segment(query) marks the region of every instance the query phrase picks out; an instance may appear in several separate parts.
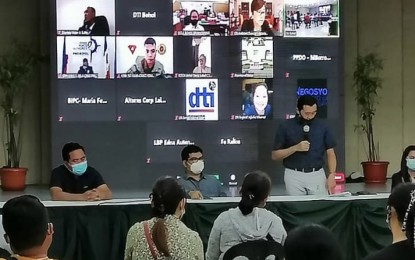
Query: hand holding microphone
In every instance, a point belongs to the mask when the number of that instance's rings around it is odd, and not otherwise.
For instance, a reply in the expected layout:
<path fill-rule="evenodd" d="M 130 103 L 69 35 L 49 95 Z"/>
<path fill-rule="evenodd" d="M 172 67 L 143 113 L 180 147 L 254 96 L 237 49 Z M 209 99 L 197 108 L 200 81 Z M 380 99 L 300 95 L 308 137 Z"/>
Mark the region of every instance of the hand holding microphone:
<path fill-rule="evenodd" d="M 301 152 L 305 152 L 309 151 L 310 146 L 309 137 L 310 126 L 308 125 L 304 125 L 303 128 L 303 141 L 297 144 L 297 150 Z"/>

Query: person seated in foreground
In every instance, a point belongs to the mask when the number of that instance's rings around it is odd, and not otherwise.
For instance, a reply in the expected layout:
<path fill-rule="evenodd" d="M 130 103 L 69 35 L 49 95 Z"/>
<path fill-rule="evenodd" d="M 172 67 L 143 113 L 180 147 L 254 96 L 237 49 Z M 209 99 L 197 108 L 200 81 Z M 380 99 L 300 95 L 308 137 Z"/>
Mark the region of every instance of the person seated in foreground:
<path fill-rule="evenodd" d="M 203 244 L 197 232 L 193 231 L 185 226 L 181 219 L 185 212 L 186 196 L 184 189 L 179 184 L 176 180 L 170 177 L 163 177 L 157 180 L 150 195 L 153 219 L 137 223 L 131 227 L 128 233 L 125 250 L 125 260 L 151 260 L 158 259 L 181 260 L 203 260 Z"/>
<path fill-rule="evenodd" d="M 290 231 L 284 244 L 285 256 L 285 260 L 335 260 L 343 260 L 342 252 L 337 240 L 329 229 L 320 225 L 314 224 L 309 224 L 303 226 L 297 227 Z"/>
<path fill-rule="evenodd" d="M 233 246 L 247 241 L 260 240 L 271 240 L 283 244 L 286 238 L 287 234 L 283 225 L 281 218 L 276 215 L 272 212 L 264 209 L 266 202 L 271 190 L 271 181 L 268 175 L 261 171 L 255 171 L 247 174 L 244 178 L 240 192 L 241 199 L 237 207 L 221 213 L 215 221 L 209 237 L 206 255 L 206 260 L 213 260 L 222 259 L 226 251 Z"/>
<path fill-rule="evenodd" d="M 62 151 L 63 164 L 52 171 L 50 183 L 50 191 L 52 200 L 69 201 L 89 201 L 106 200 L 112 198 L 112 193 L 108 186 L 105 183 L 100 173 L 92 167 L 88 166 L 84 148 L 80 144 L 71 142 L 64 145 Z"/>
<path fill-rule="evenodd" d="M 33 260 L 37 259 L 48 260 L 48 250 L 52 242 L 53 230 L 53 225 L 49 221 L 48 211 L 38 198 L 31 195 L 24 195 L 7 200 L 2 209 L 2 223 L 5 233 L 5 238 L 15 255 L 13 255 L 11 259 L 23 260 Z"/>
<path fill-rule="evenodd" d="M 392 175 L 392 185 L 391 189 L 393 190 L 398 184 L 403 183 L 409 182 L 410 183 L 415 183 L 415 145 L 410 145 L 405 148 L 405 149 L 402 154 L 400 171 Z"/>
<path fill-rule="evenodd" d="M 405 184 L 400 184 L 393 189 L 389 197 L 387 204 L 387 212 L 388 210 L 386 221 L 391 231 L 393 240 L 391 245 L 365 258 L 365 260 L 386 260 L 395 259 L 404 260 L 415 259 L 415 227 L 414 223 L 415 217 L 415 184 L 411 183 L 403 183 Z"/>
<path fill-rule="evenodd" d="M 215 176 L 209 175 L 203 173 L 204 167 L 204 163 L 203 150 L 199 147 L 195 145 L 189 145 L 184 148 L 181 153 L 182 163 L 185 169 L 185 175 L 179 179 L 179 183 L 184 187 L 188 198 L 195 199 L 202 199 L 208 197 L 215 197 L 226 196 L 226 192 L 224 191 L 222 186 L 220 182 Z"/>

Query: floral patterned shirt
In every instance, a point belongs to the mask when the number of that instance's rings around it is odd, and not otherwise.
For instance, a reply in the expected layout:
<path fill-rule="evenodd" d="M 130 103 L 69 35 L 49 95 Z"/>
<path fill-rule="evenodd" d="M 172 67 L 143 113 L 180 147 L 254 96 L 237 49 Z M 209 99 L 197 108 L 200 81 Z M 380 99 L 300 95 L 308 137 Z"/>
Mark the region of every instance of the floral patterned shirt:
<path fill-rule="evenodd" d="M 157 260 L 203 260 L 204 258 L 202 241 L 197 232 L 191 230 L 175 216 L 171 215 L 167 215 L 165 218 L 165 224 L 168 236 L 167 243 L 169 249 L 170 257 L 166 257 L 162 255 L 155 249 L 157 256 Z M 139 222 L 132 226 L 129 231 L 127 237 L 124 260 L 154 260 L 148 245 L 144 231 L 143 222 Z M 153 218 L 147 221 L 150 231 L 157 220 L 157 218 Z"/>

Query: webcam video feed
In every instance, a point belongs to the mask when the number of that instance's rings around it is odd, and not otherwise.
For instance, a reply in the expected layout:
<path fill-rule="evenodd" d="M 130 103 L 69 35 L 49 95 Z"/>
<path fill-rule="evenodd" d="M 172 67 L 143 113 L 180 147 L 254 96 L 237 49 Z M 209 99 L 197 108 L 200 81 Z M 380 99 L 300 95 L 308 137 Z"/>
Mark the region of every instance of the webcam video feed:
<path fill-rule="evenodd" d="M 56 3 L 57 31 L 57 35 L 80 35 L 103 36 L 115 35 L 115 0 L 108 0 L 104 1 L 100 0 L 73 0 L 69 1 L 65 0 L 57 0 Z"/>
<path fill-rule="evenodd" d="M 338 0 L 327 0 L 323 1 L 319 0 L 304 0 L 299 2 L 298 0 L 285 0 L 285 31 L 284 36 L 287 37 L 339 37 L 339 4 Z"/>
<path fill-rule="evenodd" d="M 274 118 L 273 113 L 273 108 L 274 92 L 273 79 L 267 78 L 268 79 L 260 78 L 242 78 L 238 79 L 234 79 L 230 81 L 230 90 L 228 104 L 229 102 L 229 111 L 227 114 L 225 110 L 220 111 L 225 113 L 223 114 L 231 120 L 262 120 Z"/>
<path fill-rule="evenodd" d="M 211 42 L 212 37 L 202 36 L 204 37 L 176 37 L 174 40 L 175 56 L 180 58 L 175 60 L 175 77 L 182 78 L 206 78 L 211 77 L 212 73 L 212 40 Z"/>
<path fill-rule="evenodd" d="M 177 0 L 173 0 L 173 35 L 194 36 L 204 36 L 208 35 L 217 36 L 224 36 L 229 34 L 229 5 L 228 0 L 217 0 L 197 1 Z"/>
<path fill-rule="evenodd" d="M 140 77 L 145 78 L 169 78 L 173 76 L 173 37 L 146 37 L 140 36 L 136 37 L 130 36 L 117 37 L 117 78 L 136 78 Z"/>
<path fill-rule="evenodd" d="M 283 23 L 284 11 L 284 0 L 236 0 L 230 3 L 230 35 L 244 35 L 267 36 L 283 36 L 283 29 L 284 21 Z"/>
<path fill-rule="evenodd" d="M 171 17 L 172 3 L 167 0 L 116 0 L 116 35 L 120 35 L 124 36 L 126 35 L 139 36 L 143 35 L 164 36 L 168 36 L 172 35 L 171 30 Z"/>
<path fill-rule="evenodd" d="M 241 68 L 242 74 L 252 77 L 256 77 L 273 78 L 273 41 L 272 37 L 243 37 L 241 43 Z"/>
<path fill-rule="evenodd" d="M 97 78 L 100 79 L 109 79 L 114 78 L 114 57 L 115 41 L 114 37 L 98 36 L 57 36 L 57 75 L 59 79 Z"/>
<path fill-rule="evenodd" d="M 272 79 L 244 79 L 242 82 L 242 117 L 248 119 L 272 119 L 272 108 L 273 84 Z"/>

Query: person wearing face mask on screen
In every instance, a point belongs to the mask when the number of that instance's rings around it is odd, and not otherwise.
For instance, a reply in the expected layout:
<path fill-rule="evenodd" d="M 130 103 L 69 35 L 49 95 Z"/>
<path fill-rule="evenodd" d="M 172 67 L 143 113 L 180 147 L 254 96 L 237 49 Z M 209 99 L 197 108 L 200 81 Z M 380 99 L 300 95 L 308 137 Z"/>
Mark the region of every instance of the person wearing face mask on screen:
<path fill-rule="evenodd" d="M 63 145 L 62 152 L 63 164 L 52 170 L 50 185 L 50 191 L 52 200 L 69 201 L 87 201 L 106 200 L 112 198 L 112 193 L 108 186 L 105 183 L 100 173 L 92 167 L 88 166 L 84 149 L 80 144 L 71 142 Z"/>
<path fill-rule="evenodd" d="M 189 145 L 184 148 L 181 153 L 182 162 L 185 169 L 185 175 L 178 179 L 179 182 L 185 190 L 188 198 L 195 199 L 201 199 L 205 198 L 214 197 L 226 196 L 222 186 L 219 180 L 212 175 L 208 175 L 203 173 L 204 167 L 204 163 L 203 150 L 199 147 L 195 145 Z"/>
<path fill-rule="evenodd" d="M 313 96 L 305 95 L 299 98 L 297 102 L 297 116 L 281 123 L 276 133 L 273 151 L 272 152 L 272 160 L 282 160 L 285 168 L 284 175 L 284 179 L 287 192 L 290 195 L 326 195 L 330 193 L 336 185 L 335 180 L 335 174 L 337 162 L 334 150 L 336 143 L 328 128 L 319 120 L 315 118 L 317 111 L 317 101 Z M 324 155 L 326 154 L 328 174 L 324 169 Z"/>
<path fill-rule="evenodd" d="M 190 24 L 186 25 L 183 29 L 183 31 L 205 31 L 204 27 L 199 24 L 199 15 L 198 11 L 194 10 L 193 9 L 190 13 Z"/>

